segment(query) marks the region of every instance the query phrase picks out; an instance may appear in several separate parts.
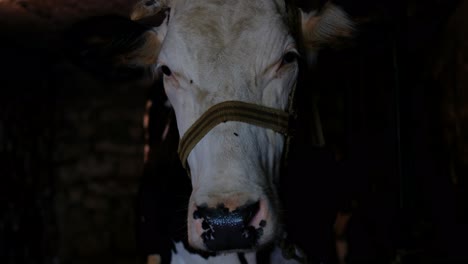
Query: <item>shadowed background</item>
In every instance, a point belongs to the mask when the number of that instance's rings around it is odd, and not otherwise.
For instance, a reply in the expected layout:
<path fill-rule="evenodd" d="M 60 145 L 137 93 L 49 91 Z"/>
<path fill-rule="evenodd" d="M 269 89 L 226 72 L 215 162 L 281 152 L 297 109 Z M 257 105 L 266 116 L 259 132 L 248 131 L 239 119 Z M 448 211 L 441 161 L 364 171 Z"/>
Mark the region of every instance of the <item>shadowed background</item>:
<path fill-rule="evenodd" d="M 331 209 L 353 214 L 346 235 L 349 245 L 348 263 L 446 263 L 447 259 L 464 261 L 468 218 L 468 103 L 468 68 L 467 23 L 468 5 L 463 1 L 391 1 L 337 1 L 362 25 L 351 48 L 325 50 L 319 58 L 317 84 L 320 96 L 319 105 L 328 146 L 325 153 L 316 154 L 334 166 L 332 172 L 324 165 L 316 171 L 318 179 L 310 180 L 294 191 L 300 198 L 314 191 L 309 204 L 318 211 Z M 0 0 L 0 263 L 11 264 L 28 263 L 142 263 L 143 255 L 152 251 L 153 241 L 136 233 L 147 231 L 148 238 L 152 236 L 151 230 L 141 229 L 135 207 L 141 182 L 151 192 L 151 163 L 143 178 L 145 133 L 142 123 L 147 100 L 159 96 L 159 85 L 154 85 L 138 71 L 106 71 L 83 69 L 66 56 L 64 48 L 64 32 L 74 23 L 91 16 L 113 14 L 127 16 L 134 1 L 126 0 L 101 1 L 89 0 Z M 329 234 L 316 225 L 310 233 L 318 235 L 304 242 L 309 251 L 319 255 L 330 247 L 321 238 Z M 307 10 L 324 1 L 298 1 Z M 298 220 L 302 212 L 291 207 L 289 219 Z M 165 154 L 155 149 L 153 158 Z M 333 190 L 333 197 L 325 190 Z M 149 142 L 155 146 L 161 142 Z"/>

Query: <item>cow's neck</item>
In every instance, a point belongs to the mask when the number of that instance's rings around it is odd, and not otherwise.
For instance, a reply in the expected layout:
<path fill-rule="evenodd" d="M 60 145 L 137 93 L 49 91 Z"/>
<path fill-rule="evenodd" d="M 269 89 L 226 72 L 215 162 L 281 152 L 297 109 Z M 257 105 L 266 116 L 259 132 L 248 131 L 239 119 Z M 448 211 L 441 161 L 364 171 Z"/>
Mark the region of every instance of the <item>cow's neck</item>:
<path fill-rule="evenodd" d="M 255 264 L 259 263 L 282 264 L 297 264 L 306 263 L 304 259 L 300 256 L 299 250 L 294 246 L 289 245 L 286 249 L 279 246 L 270 247 L 257 252 L 241 253 L 233 253 L 221 254 L 214 256 L 202 256 L 187 249 L 183 242 L 176 242 L 172 254 L 171 263 L 175 264 L 178 263 L 205 264 Z"/>
<path fill-rule="evenodd" d="M 180 242 L 175 244 L 175 251 L 172 252 L 172 258 L 171 263 L 180 263 L 203 264 L 209 263 L 214 264 L 236 264 L 243 263 L 253 264 L 257 263 L 256 256 L 256 252 L 252 252 L 240 255 L 236 253 L 221 254 L 216 256 L 212 256 L 205 258 L 199 255 L 200 254 L 193 253 L 187 250 L 182 242 Z"/>

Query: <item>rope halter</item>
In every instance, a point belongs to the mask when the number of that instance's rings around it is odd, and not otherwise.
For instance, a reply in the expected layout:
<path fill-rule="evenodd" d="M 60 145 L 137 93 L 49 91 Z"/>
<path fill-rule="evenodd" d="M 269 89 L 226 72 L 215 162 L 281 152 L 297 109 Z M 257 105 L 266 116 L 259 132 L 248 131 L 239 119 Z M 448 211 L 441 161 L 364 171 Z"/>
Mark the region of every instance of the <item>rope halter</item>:
<path fill-rule="evenodd" d="M 209 108 L 186 132 L 181 139 L 179 143 L 178 151 L 180 159 L 184 168 L 189 172 L 189 168 L 187 160 L 190 153 L 200 140 L 212 129 L 219 124 L 229 121 L 234 121 L 246 123 L 272 130 L 286 136 L 286 145 L 285 154 L 287 152 L 291 135 L 290 130 L 290 125 L 295 116 L 292 110 L 294 93 L 296 85 L 295 83 L 289 96 L 288 111 L 273 108 L 246 102 L 238 101 L 227 101 L 219 103 Z"/>
<path fill-rule="evenodd" d="M 285 164 L 289 149 L 290 141 L 292 136 L 291 129 L 291 122 L 296 120 L 296 114 L 294 110 L 294 96 L 297 82 L 295 82 L 289 95 L 288 102 L 287 111 L 256 104 L 239 101 L 227 101 L 219 103 L 209 108 L 185 133 L 180 140 L 178 149 L 178 153 L 183 166 L 190 176 L 190 172 L 187 160 L 190 153 L 200 140 L 212 129 L 219 124 L 229 121 L 234 121 L 246 123 L 272 130 L 285 136 L 285 147 L 283 151 L 283 165 Z M 298 29 L 300 32 L 300 16 L 297 8 L 286 1 L 287 22 L 293 36 L 297 38 L 299 36 Z"/>

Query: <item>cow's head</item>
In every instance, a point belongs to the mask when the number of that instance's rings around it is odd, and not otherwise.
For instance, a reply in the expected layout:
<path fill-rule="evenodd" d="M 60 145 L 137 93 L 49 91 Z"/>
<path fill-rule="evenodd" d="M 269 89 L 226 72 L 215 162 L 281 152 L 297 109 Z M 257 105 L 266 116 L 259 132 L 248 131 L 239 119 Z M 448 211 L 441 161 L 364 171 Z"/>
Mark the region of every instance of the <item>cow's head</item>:
<path fill-rule="evenodd" d="M 283 0 L 179 0 L 167 1 L 145 0 L 138 3 L 132 15 L 133 20 L 145 19 L 159 12 L 166 12 L 164 23 L 150 31 L 146 43 L 140 51 L 148 55 L 143 58 L 158 58 L 154 63 L 154 70 L 163 76 L 165 91 L 175 111 L 180 137 L 184 136 L 189 129 L 208 109 L 222 102 L 234 100 L 286 111 L 289 103 L 288 99 L 298 76 L 298 58 L 308 52 L 312 52 L 319 46 L 350 33 L 351 23 L 343 11 L 335 5 L 327 4 L 321 12 L 308 14 L 294 8 Z M 286 136 L 273 130 L 239 121 L 227 121 L 218 124 L 205 133 L 189 152 L 187 159 L 193 189 L 188 206 L 188 237 L 190 245 L 198 249 L 212 251 L 249 250 L 266 244 L 275 239 L 281 229 L 276 185 L 278 181 Z"/>

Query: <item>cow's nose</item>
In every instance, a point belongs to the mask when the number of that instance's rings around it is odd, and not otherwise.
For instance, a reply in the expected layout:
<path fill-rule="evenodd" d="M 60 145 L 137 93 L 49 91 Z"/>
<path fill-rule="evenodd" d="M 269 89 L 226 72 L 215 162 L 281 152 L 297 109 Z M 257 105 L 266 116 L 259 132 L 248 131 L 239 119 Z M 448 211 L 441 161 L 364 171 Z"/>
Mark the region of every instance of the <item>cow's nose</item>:
<path fill-rule="evenodd" d="M 194 220 L 202 220 L 201 226 L 203 230 L 201 237 L 206 247 L 210 251 L 219 251 L 239 249 L 250 249 L 257 245 L 258 239 L 263 235 L 263 227 L 267 224 L 263 219 L 257 224 L 253 223 L 253 220 L 260 210 L 260 202 L 255 202 L 239 207 L 235 210 L 231 211 L 222 204 L 219 205 L 215 208 L 209 208 L 205 206 L 198 206 L 193 215 Z"/>

